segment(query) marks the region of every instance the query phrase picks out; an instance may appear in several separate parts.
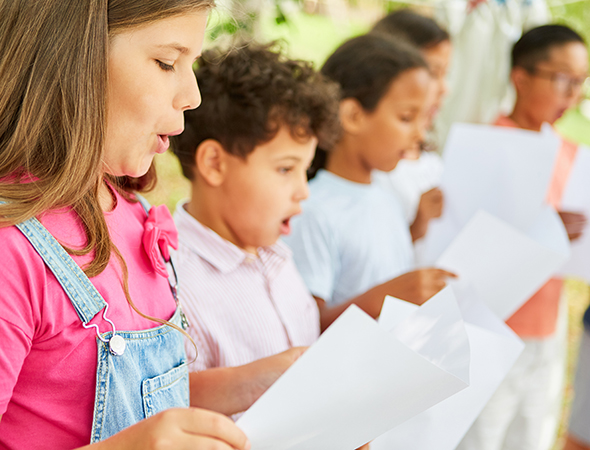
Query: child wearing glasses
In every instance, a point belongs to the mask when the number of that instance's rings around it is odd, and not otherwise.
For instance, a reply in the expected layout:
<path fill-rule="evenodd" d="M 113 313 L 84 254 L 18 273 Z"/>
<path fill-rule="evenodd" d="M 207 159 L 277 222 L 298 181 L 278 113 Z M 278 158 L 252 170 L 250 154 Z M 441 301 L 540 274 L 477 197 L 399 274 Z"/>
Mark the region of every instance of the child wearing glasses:
<path fill-rule="evenodd" d="M 177 207 L 175 219 L 179 235 L 179 246 L 176 261 L 180 283 L 179 296 L 192 326 L 188 330 L 198 346 L 198 356 L 191 369 L 199 387 L 190 393 L 197 403 L 230 415 L 244 411 L 302 352 L 301 346 L 310 346 L 320 335 L 319 309 L 296 269 L 289 249 L 279 239 L 290 232 L 290 219 L 301 211 L 299 203 L 308 196 L 306 171 L 312 161 L 318 140 L 330 140 L 337 131 L 337 86 L 316 72 L 309 63 L 288 60 L 268 46 L 249 45 L 224 52 L 215 49 L 204 52 L 196 72 L 203 100 L 201 109 L 185 113 L 185 132 L 172 139 L 173 151 L 181 162 L 184 175 L 192 182 L 191 199 Z M 210 404 L 211 392 L 221 389 L 237 392 L 230 403 L 222 404 L 217 400 Z M 262 380 L 256 373 L 268 372 L 268 380 Z M 195 352 L 189 344 L 187 348 L 190 358 Z"/>
<path fill-rule="evenodd" d="M 545 285 L 506 322 L 526 342 L 525 350 L 505 380 L 466 436 L 459 448 L 471 450 L 547 450 L 552 444 L 560 411 L 561 387 L 563 380 L 563 343 L 556 332 L 563 281 L 554 277 Z M 532 29 L 523 35 L 513 48 L 511 77 L 517 96 L 512 114 L 497 118 L 496 125 L 539 131 L 543 123 L 552 124 L 580 100 L 582 86 L 588 74 L 588 54 L 583 38 L 570 28 L 560 25 L 547 25 Z M 582 214 L 560 211 L 560 203 L 577 151 L 577 145 L 563 139 L 556 161 L 546 201 L 558 210 L 571 240 L 579 238 L 586 221 Z M 586 424 L 584 435 L 590 444 L 590 408 L 586 407 Z M 535 164 L 531 160 L 531 171 Z"/>

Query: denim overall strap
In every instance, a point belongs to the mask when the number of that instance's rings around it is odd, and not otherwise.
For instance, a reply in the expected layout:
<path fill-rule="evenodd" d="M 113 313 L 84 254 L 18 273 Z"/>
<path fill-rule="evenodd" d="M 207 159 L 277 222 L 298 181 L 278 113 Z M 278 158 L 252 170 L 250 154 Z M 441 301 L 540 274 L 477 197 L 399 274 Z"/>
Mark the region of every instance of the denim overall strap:
<path fill-rule="evenodd" d="M 125 428 L 168 408 L 189 406 L 189 385 L 188 366 L 184 345 L 184 336 L 177 330 L 167 325 L 162 325 L 147 330 L 131 331 L 117 330 L 117 335 L 124 339 L 126 351 L 122 354 L 116 356 L 111 352 L 105 342 L 111 340 L 112 332 L 103 333 L 98 340 L 98 359 L 94 410 L 91 434 L 91 443 L 96 443 L 113 435 Z M 188 323 L 178 303 L 175 283 L 169 281 L 171 292 L 177 305 L 176 311 L 168 321 L 184 330 Z M 151 206 L 143 197 L 136 195 L 148 216 Z"/>
<path fill-rule="evenodd" d="M 16 225 L 42 258 L 54 275 L 68 296 L 80 319 L 86 326 L 97 313 L 107 306 L 105 301 L 81 269 L 61 245 L 35 217 Z"/>
<path fill-rule="evenodd" d="M 142 196 L 139 194 L 135 194 L 138 201 L 139 201 L 143 208 L 147 215 L 148 214 L 149 216 L 149 212 L 151 208 L 151 204 Z"/>
<path fill-rule="evenodd" d="M 130 331 L 117 330 L 117 334 L 126 341 L 126 351 L 122 355 L 114 356 L 103 341 L 98 340 L 98 362 L 96 380 L 95 400 L 90 444 L 99 442 L 140 421 L 168 408 L 189 406 L 189 375 L 184 343 L 184 336 L 177 330 L 167 325 L 163 325 L 146 330 Z M 182 328 L 181 311 L 179 307 L 168 321 Z M 111 331 L 102 335 L 107 341 L 111 336 Z"/>

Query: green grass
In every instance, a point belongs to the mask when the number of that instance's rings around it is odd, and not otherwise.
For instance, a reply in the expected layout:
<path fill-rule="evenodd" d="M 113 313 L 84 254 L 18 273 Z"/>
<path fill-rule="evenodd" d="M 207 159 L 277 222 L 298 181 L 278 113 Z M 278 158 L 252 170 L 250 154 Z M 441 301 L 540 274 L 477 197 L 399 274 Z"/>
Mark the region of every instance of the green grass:
<path fill-rule="evenodd" d="M 566 371 L 566 384 L 564 394 L 561 423 L 559 428 L 558 437 L 553 450 L 560 450 L 563 446 L 571 404 L 573 396 L 573 377 L 576 365 L 578 349 L 583 329 L 582 318 L 585 310 L 588 306 L 590 295 L 590 288 L 586 283 L 576 280 L 567 280 L 565 285 L 568 304 L 568 341 Z"/>

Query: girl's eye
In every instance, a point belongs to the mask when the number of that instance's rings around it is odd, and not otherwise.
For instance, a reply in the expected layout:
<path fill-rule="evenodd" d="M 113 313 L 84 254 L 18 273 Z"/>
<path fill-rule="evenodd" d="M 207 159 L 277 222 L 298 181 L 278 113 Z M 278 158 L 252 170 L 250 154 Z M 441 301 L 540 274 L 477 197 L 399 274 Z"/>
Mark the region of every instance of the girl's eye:
<path fill-rule="evenodd" d="M 175 70 L 173 65 L 170 65 L 163 62 L 159 60 L 156 60 L 156 62 L 160 67 L 162 70 L 167 71 L 173 71 Z"/>
<path fill-rule="evenodd" d="M 287 174 L 291 172 L 293 169 L 293 167 L 282 167 L 278 169 L 279 173 L 283 174 Z"/>

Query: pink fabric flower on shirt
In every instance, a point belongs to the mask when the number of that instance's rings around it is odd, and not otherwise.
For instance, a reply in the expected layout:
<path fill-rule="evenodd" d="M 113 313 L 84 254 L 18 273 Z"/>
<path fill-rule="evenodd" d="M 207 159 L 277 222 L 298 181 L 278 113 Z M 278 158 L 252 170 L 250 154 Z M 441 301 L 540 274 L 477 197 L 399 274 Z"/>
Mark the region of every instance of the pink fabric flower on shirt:
<path fill-rule="evenodd" d="M 143 237 L 143 245 L 148 257 L 157 273 L 168 278 L 168 273 L 165 262 L 170 260 L 169 246 L 178 249 L 178 234 L 173 219 L 168 209 L 164 204 L 156 207 L 152 207 L 149 212 L 148 218 L 145 223 L 145 227 Z"/>

